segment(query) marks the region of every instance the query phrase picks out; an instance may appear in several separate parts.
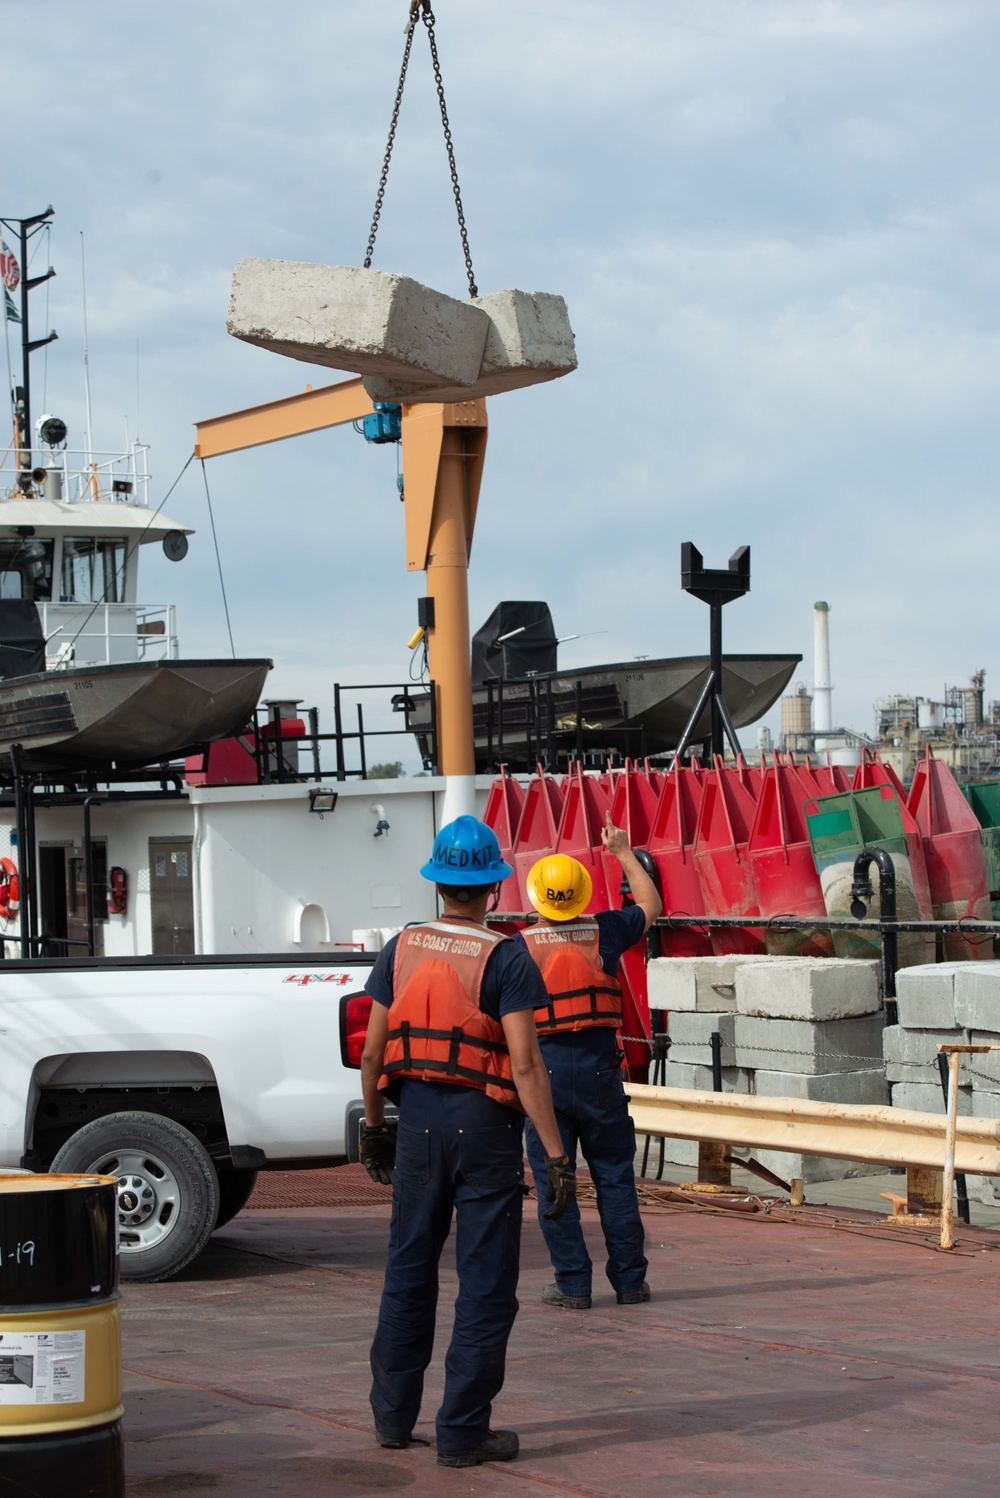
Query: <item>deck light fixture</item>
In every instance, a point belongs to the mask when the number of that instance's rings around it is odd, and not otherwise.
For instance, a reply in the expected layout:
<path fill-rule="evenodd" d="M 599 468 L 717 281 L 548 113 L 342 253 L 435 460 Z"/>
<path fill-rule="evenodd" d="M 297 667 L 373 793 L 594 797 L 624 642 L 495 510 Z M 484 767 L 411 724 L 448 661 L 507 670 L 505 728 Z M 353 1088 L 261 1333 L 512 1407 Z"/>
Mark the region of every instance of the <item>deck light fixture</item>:
<path fill-rule="evenodd" d="M 332 813 L 336 806 L 338 798 L 338 792 L 322 787 L 316 787 L 309 790 L 309 811 L 317 813 L 321 815 L 325 813 Z"/>

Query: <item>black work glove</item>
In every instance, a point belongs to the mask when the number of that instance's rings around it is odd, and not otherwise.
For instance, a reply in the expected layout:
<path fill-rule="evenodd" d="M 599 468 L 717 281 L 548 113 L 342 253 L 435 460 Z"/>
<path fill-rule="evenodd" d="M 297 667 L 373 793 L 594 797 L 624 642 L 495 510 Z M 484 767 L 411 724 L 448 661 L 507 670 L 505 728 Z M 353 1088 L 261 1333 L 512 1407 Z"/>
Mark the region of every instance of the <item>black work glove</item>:
<path fill-rule="evenodd" d="M 378 1126 L 369 1126 L 366 1122 L 361 1122 L 359 1140 L 359 1158 L 374 1182 L 391 1186 L 396 1155 L 397 1125 L 395 1119 Z"/>
<path fill-rule="evenodd" d="M 548 1170 L 548 1187 L 545 1200 L 554 1204 L 541 1214 L 547 1220 L 555 1220 L 562 1216 L 576 1198 L 576 1174 L 575 1163 L 571 1162 L 568 1156 L 564 1155 L 560 1157 L 545 1157 Z"/>

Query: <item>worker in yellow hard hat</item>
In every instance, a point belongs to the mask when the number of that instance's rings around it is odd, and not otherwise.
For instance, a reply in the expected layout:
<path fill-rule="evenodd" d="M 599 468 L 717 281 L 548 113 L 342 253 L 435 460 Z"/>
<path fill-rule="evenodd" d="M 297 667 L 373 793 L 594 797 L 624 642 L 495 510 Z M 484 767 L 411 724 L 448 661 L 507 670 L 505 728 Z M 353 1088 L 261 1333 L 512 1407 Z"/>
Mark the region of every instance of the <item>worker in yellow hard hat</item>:
<path fill-rule="evenodd" d="M 565 1152 L 572 1161 L 580 1149 L 590 1169 L 608 1253 L 606 1271 L 620 1306 L 649 1301 L 643 1231 L 634 1178 L 635 1132 L 628 1110 L 621 1074 L 623 1056 L 616 1033 L 621 1027 L 621 990 L 616 978 L 620 955 L 641 940 L 663 906 L 653 878 L 630 847 L 626 833 L 607 817 L 601 833 L 603 846 L 619 860 L 635 905 L 586 915 L 592 900 L 592 882 L 584 865 L 566 854 L 548 854 L 533 865 L 527 877 L 527 893 L 540 921 L 519 934 L 541 972 L 549 1002 L 535 1011 L 540 1049 L 550 1076 L 553 1102 Z M 545 1305 L 584 1310 L 592 1306 L 592 1269 L 575 1200 L 559 1220 L 546 1220 L 540 1210 L 540 1223 L 555 1271 L 555 1282 L 542 1290 Z M 530 1122 L 526 1131 L 527 1153 L 542 1206 L 548 1181 L 545 1147 Z"/>

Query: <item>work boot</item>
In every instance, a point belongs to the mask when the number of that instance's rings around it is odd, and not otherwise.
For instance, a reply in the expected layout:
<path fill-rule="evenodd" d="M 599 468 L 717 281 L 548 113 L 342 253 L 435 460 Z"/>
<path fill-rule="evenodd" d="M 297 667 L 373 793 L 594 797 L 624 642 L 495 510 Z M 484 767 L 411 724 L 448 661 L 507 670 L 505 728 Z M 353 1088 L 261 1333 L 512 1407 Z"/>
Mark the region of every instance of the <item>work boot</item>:
<path fill-rule="evenodd" d="M 453 1454 L 443 1454 L 438 1452 L 437 1463 L 443 1466 L 457 1468 L 468 1467 L 491 1461 L 504 1461 L 516 1459 L 519 1451 L 519 1442 L 517 1434 L 512 1431 L 490 1431 L 485 1439 L 476 1446 L 464 1452 Z"/>
<path fill-rule="evenodd" d="M 572 1309 L 590 1309 L 592 1305 L 592 1295 L 571 1295 L 564 1293 L 555 1283 L 543 1287 L 541 1298 L 543 1303 L 551 1306 Z"/>
<path fill-rule="evenodd" d="M 403 1434 L 380 1430 L 376 1428 L 375 1434 L 377 1443 L 380 1447 L 388 1449 L 406 1449 L 409 1443 L 409 1436 Z"/>
<path fill-rule="evenodd" d="M 640 1288 L 633 1290 L 615 1292 L 618 1305 L 632 1305 L 649 1302 L 651 1298 L 651 1293 L 648 1283 L 644 1282 Z"/>

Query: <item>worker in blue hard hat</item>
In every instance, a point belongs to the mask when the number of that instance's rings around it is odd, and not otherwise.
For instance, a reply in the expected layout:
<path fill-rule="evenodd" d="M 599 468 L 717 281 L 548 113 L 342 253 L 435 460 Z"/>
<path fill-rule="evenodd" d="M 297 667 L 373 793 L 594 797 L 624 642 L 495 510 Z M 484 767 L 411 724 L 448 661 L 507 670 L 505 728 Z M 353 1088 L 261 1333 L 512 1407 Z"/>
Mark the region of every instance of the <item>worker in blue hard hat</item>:
<path fill-rule="evenodd" d="M 620 956 L 642 938 L 663 907 L 650 869 L 656 868 L 647 852 L 634 853 L 624 830 L 614 826 L 609 812 L 601 832 L 603 846 L 619 860 L 633 903 L 622 909 L 586 914 L 592 902 L 592 882 L 584 865 L 565 853 L 551 853 L 538 860 L 528 872 L 525 890 L 540 919 L 515 937 L 527 947 L 543 978 L 547 998 L 536 1014 L 540 1047 L 548 1072 L 564 1149 L 575 1160 L 578 1147 L 587 1161 L 596 1190 L 598 1209 L 608 1254 L 606 1271 L 619 1305 L 636 1305 L 650 1301 L 643 1231 L 634 1176 L 635 1135 L 622 1080 L 623 1053 L 617 1040 L 623 1017 L 617 973 Z M 560 1220 L 540 1220 L 555 1273 L 555 1283 L 543 1287 L 542 1299 L 547 1305 L 581 1311 L 592 1307 L 592 1265 L 575 1202 Z M 538 1185 L 544 1180 L 544 1147 L 529 1122 L 526 1139 L 528 1159 Z"/>
<path fill-rule="evenodd" d="M 456 1213 L 456 1265 L 459 1282 L 452 1339 L 445 1360 L 445 1391 L 436 1422 L 438 1463 L 462 1468 L 518 1455 L 515 1432 L 490 1430 L 491 1404 L 503 1384 L 506 1346 L 516 1312 L 523 1185 L 522 1116 L 530 1117 L 546 1161 L 545 1194 L 551 1219 L 563 1214 L 575 1197 L 575 1167 L 564 1151 L 536 1035 L 534 1011 L 546 998 L 540 973 L 522 945 L 487 929 L 484 919 L 502 881 L 512 873 L 489 826 L 463 815 L 441 829 L 421 876 L 435 883 L 444 911 L 438 919 L 406 928 L 382 950 L 365 987 L 373 1002 L 362 1062 L 365 1113 L 359 1153 L 373 1179 L 393 1182 L 393 1201 L 385 1282 L 371 1357 L 376 1438 L 382 1447 L 406 1448 L 419 1415 L 424 1373 L 433 1352 L 440 1254 Z M 398 1104 L 398 1121 L 385 1122 L 385 1098 Z"/>

